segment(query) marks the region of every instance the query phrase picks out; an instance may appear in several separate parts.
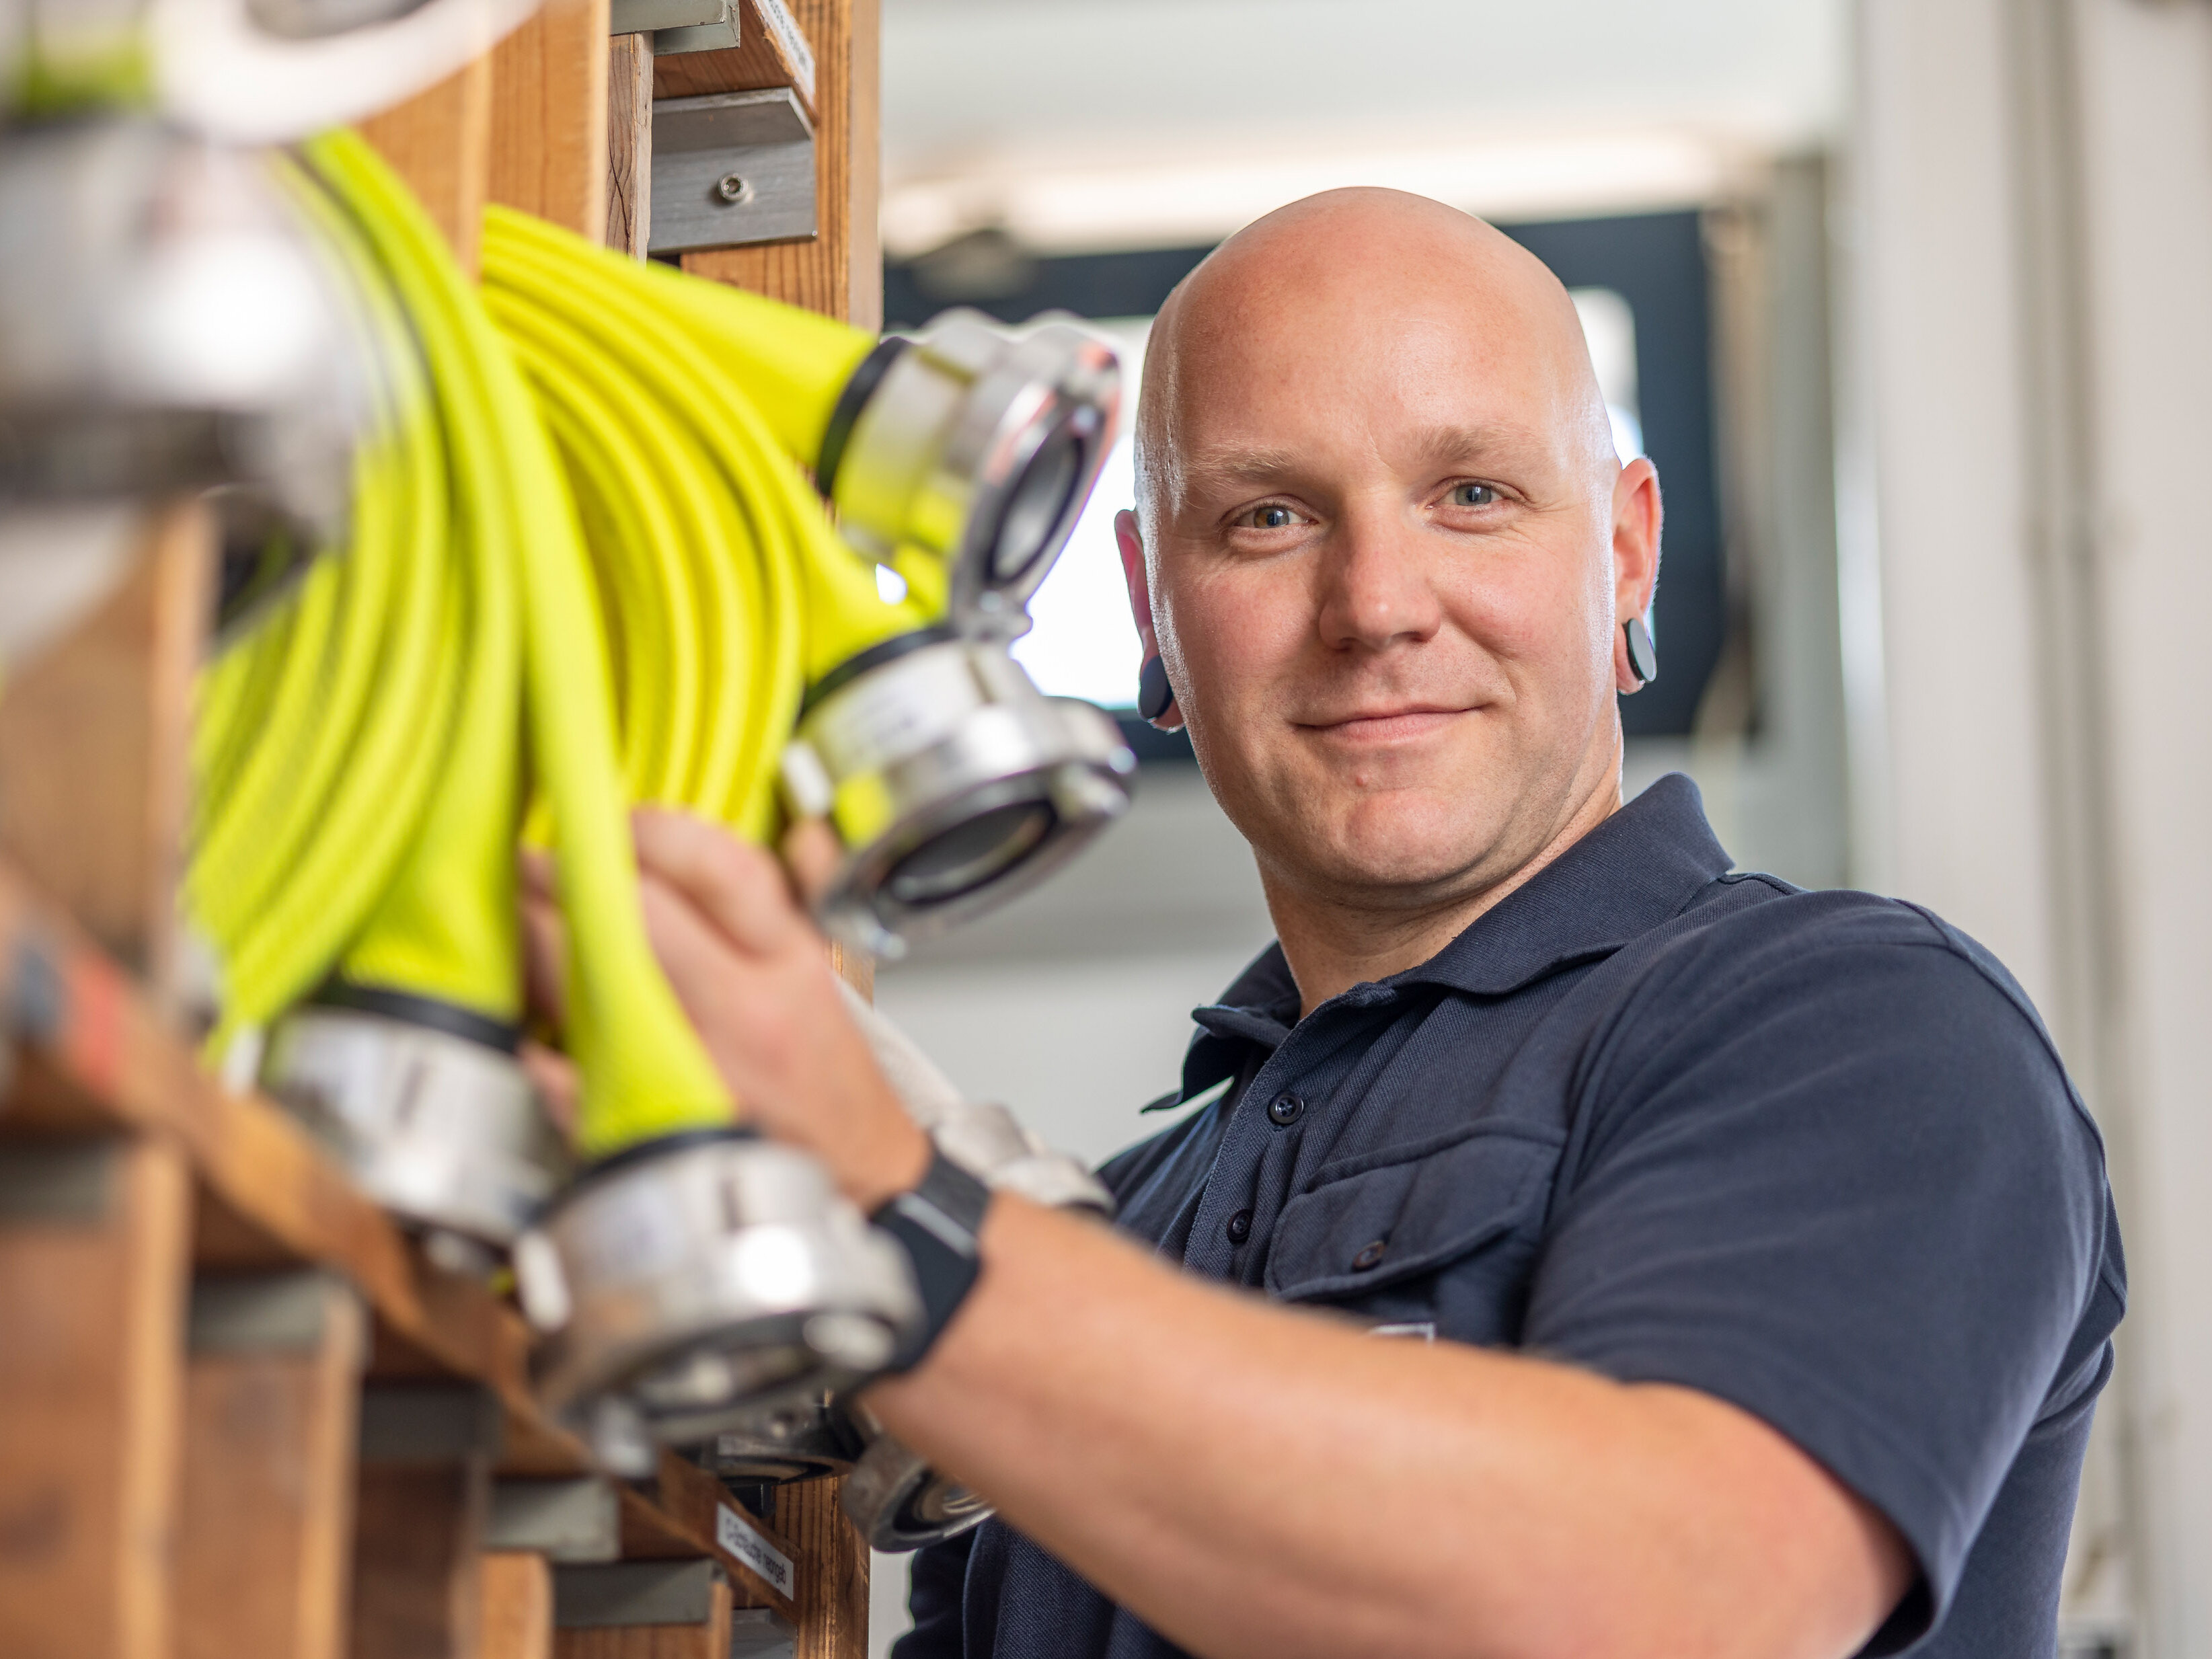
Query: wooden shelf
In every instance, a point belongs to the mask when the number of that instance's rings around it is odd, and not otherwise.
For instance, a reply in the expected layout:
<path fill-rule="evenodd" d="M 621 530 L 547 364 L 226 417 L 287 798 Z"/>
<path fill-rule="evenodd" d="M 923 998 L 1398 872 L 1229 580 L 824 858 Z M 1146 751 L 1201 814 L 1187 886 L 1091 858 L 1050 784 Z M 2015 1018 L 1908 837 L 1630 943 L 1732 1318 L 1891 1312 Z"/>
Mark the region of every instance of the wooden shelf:
<path fill-rule="evenodd" d="M 191 1263 L 197 1271 L 265 1270 L 306 1264 L 329 1269 L 358 1289 L 374 1319 L 370 1377 L 442 1377 L 480 1382 L 496 1395 L 505 1419 L 500 1474 L 544 1476 L 588 1474 L 592 1465 L 582 1443 L 542 1412 L 528 1386 L 529 1332 L 517 1311 L 479 1281 L 441 1269 L 347 1178 L 283 1109 L 260 1096 L 231 1092 L 200 1067 L 188 1043 L 150 1008 L 133 981 L 90 944 L 65 914 L 33 896 L 19 873 L 0 862 L 0 997 L 13 1012 L 17 1042 L 15 1082 L 0 1111 L 0 1139 L 150 1135 L 180 1150 L 197 1192 Z M 670 1453 L 653 1481 L 624 1483 L 622 1495 L 624 1553 L 643 1558 L 701 1556 L 718 1560 L 732 1577 L 740 1607 L 766 1607 L 795 1618 L 795 1603 L 716 1541 L 716 1509 L 730 1502 L 713 1476 Z M 787 1556 L 796 1553 L 773 1528 L 748 1515 L 745 1520 Z"/>

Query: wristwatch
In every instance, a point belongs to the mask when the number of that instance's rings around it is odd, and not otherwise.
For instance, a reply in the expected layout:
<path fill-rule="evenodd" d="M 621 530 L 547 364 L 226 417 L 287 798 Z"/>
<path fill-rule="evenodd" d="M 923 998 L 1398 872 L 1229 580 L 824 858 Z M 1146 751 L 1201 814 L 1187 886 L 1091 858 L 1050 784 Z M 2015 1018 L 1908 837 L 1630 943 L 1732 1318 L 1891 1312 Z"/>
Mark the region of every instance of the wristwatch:
<path fill-rule="evenodd" d="M 973 1287 L 981 1269 L 978 1237 L 992 1194 L 983 1181 L 935 1150 L 930 1165 L 918 1186 L 886 1200 L 869 1218 L 898 1244 L 908 1258 L 923 1309 L 923 1318 L 885 1369 L 893 1375 L 910 1370 L 922 1360 Z"/>

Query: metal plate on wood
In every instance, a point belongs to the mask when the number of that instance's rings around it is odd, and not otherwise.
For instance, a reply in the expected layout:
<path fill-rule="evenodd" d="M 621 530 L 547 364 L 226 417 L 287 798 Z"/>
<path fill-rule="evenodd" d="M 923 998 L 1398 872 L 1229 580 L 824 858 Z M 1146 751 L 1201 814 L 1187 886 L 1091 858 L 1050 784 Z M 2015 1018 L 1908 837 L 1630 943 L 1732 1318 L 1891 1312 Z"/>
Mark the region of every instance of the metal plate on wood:
<path fill-rule="evenodd" d="M 195 1353 L 307 1352 L 320 1347 L 334 1304 L 355 1299 L 356 1294 L 343 1278 L 313 1268 L 269 1273 L 198 1276 L 193 1283 L 188 1327 L 189 1348 Z"/>
<path fill-rule="evenodd" d="M 555 1575 L 555 1625 L 562 1629 L 661 1625 L 702 1625 L 712 1619 L 714 1589 L 721 1571 L 712 1560 L 631 1561 L 598 1565 L 562 1565 Z"/>
<path fill-rule="evenodd" d="M 734 10 L 732 0 L 610 0 L 610 33 L 615 34 L 650 32 L 728 21 Z"/>
<path fill-rule="evenodd" d="M 733 49 L 741 44 L 739 14 L 734 5 L 723 19 L 695 26 L 659 30 L 654 33 L 655 57 L 665 57 L 690 52 Z"/>
<path fill-rule="evenodd" d="M 364 1463 L 446 1463 L 499 1455 L 504 1420 L 496 1396 L 487 1388 L 471 1382 L 379 1383 L 363 1390 L 359 1420 L 359 1456 Z"/>
<path fill-rule="evenodd" d="M 814 135 L 803 107 L 791 88 L 656 100 L 653 121 L 652 253 L 665 254 L 814 237 L 817 231 Z"/>
<path fill-rule="evenodd" d="M 501 1479 L 494 1484 L 485 1544 L 486 1549 L 532 1551 L 561 1563 L 605 1563 L 620 1559 L 619 1498 L 611 1482 L 596 1476 L 567 1479 Z"/>
<path fill-rule="evenodd" d="M 0 1224 L 97 1224 L 106 1218 L 120 1143 L 109 1139 L 43 1143 L 22 1143 L 0 1149 Z"/>
<path fill-rule="evenodd" d="M 730 1659 L 790 1659 L 795 1651 L 795 1631 L 791 1623 L 769 1608 L 738 1609 L 732 1613 Z"/>

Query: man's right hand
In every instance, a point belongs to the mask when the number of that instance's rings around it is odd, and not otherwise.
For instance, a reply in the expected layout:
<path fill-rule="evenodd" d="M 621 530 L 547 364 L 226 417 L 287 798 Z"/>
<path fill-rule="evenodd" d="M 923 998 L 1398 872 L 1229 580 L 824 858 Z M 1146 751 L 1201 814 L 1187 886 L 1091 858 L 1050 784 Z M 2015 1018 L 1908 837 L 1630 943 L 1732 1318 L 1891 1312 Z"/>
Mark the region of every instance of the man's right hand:
<path fill-rule="evenodd" d="M 775 856 L 701 818 L 648 808 L 632 815 L 641 901 L 648 933 L 665 973 L 749 1124 L 822 1158 L 848 1196 L 867 1210 L 918 1183 L 930 1160 L 930 1143 L 906 1113 L 847 1009 L 823 937 L 799 904 Z M 557 1006 L 562 945 L 544 872 L 532 872 L 526 938 L 534 1000 Z"/>

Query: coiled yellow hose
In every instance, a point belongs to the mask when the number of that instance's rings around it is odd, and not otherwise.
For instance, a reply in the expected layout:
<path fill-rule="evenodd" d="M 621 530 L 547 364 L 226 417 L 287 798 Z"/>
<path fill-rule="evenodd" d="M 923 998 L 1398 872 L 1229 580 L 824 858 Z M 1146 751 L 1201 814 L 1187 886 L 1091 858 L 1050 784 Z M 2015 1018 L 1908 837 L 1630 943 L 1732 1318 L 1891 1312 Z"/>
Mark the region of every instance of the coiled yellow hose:
<path fill-rule="evenodd" d="M 495 207 L 487 215 L 483 262 L 486 303 L 533 381 L 580 503 L 620 678 L 625 772 L 635 794 L 718 817 L 758 839 L 775 826 L 776 768 L 805 685 L 881 641 L 927 624 L 941 610 L 942 579 L 910 583 L 904 600 L 885 599 L 871 566 L 839 538 L 797 459 L 817 452 L 841 389 L 873 338 L 811 313 L 632 260 L 518 212 Z"/>
<path fill-rule="evenodd" d="M 225 1006 L 216 1042 L 275 1016 L 331 971 L 498 1013 L 514 1009 L 514 716 L 520 714 L 532 779 L 545 801 L 569 941 L 565 1042 L 581 1073 L 581 1149 L 595 1154 L 680 1129 L 728 1123 L 735 1110 L 652 955 L 638 902 L 608 667 L 575 510 L 529 388 L 434 225 L 363 139 L 340 132 L 307 145 L 307 160 L 343 212 L 325 222 L 377 305 L 403 313 L 419 345 L 419 370 L 400 375 L 392 434 L 365 453 L 349 556 L 330 562 L 210 677 L 203 701 L 200 770 L 204 804 L 187 900 L 224 963 Z"/>
<path fill-rule="evenodd" d="M 351 543 L 346 557 L 319 562 L 289 602 L 240 647 L 219 659 L 205 686 L 198 730 L 198 811 L 185 903 L 222 960 L 223 1009 L 213 1044 L 219 1054 L 240 1031 L 261 1026 L 313 988 L 360 930 L 413 843 L 450 734 L 459 662 L 457 569 L 448 554 L 451 504 L 445 453 L 428 382 L 380 268 L 354 222 L 301 180 L 292 192 L 352 278 L 386 377 L 380 420 L 357 460 Z"/>
<path fill-rule="evenodd" d="M 870 565 L 841 540 L 804 473 L 872 337 L 811 313 L 630 261 L 516 212 L 488 215 L 483 295 L 470 287 L 422 210 L 362 139 L 343 132 L 308 143 L 294 193 L 348 275 L 388 369 L 376 437 L 361 454 L 352 541 L 210 672 L 204 687 L 198 759 L 202 802 L 187 901 L 225 969 L 219 1048 L 328 981 L 432 999 L 507 1024 L 520 1012 L 514 852 L 527 781 L 556 860 L 569 943 L 566 1044 L 580 1069 L 580 1150 L 597 1155 L 680 1129 L 727 1123 L 735 1111 L 649 951 L 624 815 L 633 799 L 681 805 L 765 838 L 777 825 L 777 768 L 805 688 L 860 653 L 942 614 L 945 573 L 918 552 L 901 561 L 908 596 L 886 599 Z"/>

